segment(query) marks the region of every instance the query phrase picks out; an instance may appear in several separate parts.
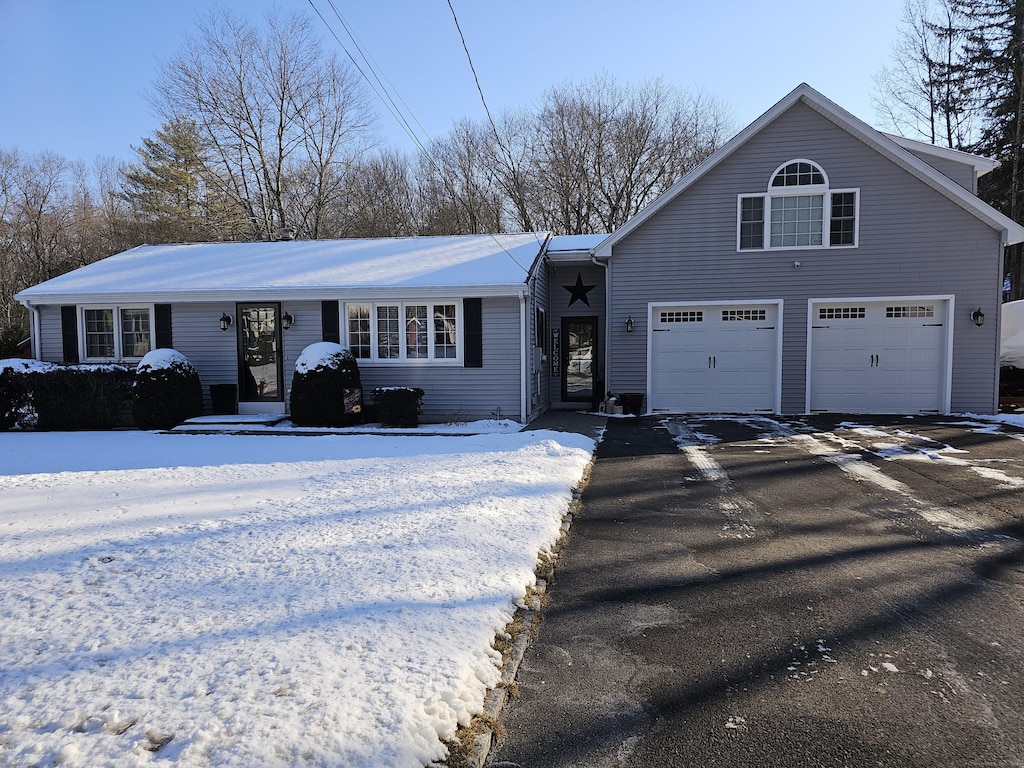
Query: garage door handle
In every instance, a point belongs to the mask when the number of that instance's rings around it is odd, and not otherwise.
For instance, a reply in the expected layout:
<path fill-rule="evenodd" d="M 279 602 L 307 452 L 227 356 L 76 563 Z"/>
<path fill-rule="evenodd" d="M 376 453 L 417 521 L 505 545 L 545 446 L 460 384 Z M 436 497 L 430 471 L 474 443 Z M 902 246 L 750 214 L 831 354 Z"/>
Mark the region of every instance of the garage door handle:
<path fill-rule="evenodd" d="M 709 356 L 708 361 L 708 365 L 709 369 L 717 367 L 716 366 L 716 357 L 714 356 Z"/>

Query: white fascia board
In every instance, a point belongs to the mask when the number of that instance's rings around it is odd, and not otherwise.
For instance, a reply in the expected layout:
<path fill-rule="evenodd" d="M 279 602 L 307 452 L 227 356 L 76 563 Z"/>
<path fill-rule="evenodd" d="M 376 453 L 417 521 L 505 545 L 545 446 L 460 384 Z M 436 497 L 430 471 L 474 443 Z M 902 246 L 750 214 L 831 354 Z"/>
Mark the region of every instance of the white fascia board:
<path fill-rule="evenodd" d="M 390 299 L 414 300 L 418 298 L 431 299 L 518 297 L 524 289 L 523 283 L 509 285 L 412 287 L 391 286 L 350 288 L 346 287 L 294 288 L 283 289 L 263 287 L 181 292 L 139 292 L 49 293 L 21 292 L 14 297 L 25 306 L 69 304 L 122 304 L 128 302 L 147 304 L 163 303 L 180 304 L 232 301 L 246 302 L 255 300 L 292 301 L 332 300 L 341 299 L 348 301 Z"/>
<path fill-rule="evenodd" d="M 956 150 L 883 132 L 882 135 L 911 152 L 924 154 L 970 166 L 975 170 L 976 178 L 985 175 L 1001 165 L 999 161 L 995 159 Z"/>

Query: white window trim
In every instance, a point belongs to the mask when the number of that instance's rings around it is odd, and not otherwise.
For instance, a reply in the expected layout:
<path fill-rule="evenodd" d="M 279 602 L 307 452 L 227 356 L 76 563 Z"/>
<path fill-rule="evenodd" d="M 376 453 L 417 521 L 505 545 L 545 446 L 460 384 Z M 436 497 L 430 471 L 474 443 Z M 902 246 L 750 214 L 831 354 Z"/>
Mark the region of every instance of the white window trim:
<path fill-rule="evenodd" d="M 151 352 L 155 347 L 155 309 L 153 304 L 126 303 L 128 304 L 91 304 L 78 306 L 78 333 L 79 359 L 83 361 L 96 362 L 113 361 L 141 361 L 143 356 L 124 356 L 123 351 L 123 335 L 121 317 L 121 310 L 146 310 L 149 316 L 149 348 Z M 112 310 L 113 314 L 114 334 L 114 357 L 91 357 L 87 355 L 88 348 L 86 334 L 87 330 L 86 319 L 86 310 Z"/>
<path fill-rule="evenodd" d="M 769 177 L 767 191 L 763 193 L 741 194 L 737 195 L 736 208 L 736 237 L 735 246 L 737 252 L 746 252 L 837 249 L 859 248 L 860 205 L 860 188 L 830 188 L 828 176 L 819 163 L 808 159 L 796 158 L 781 164 Z M 771 246 L 771 211 L 773 198 L 814 196 L 821 195 L 823 199 L 822 208 L 822 241 L 820 245 L 791 246 Z M 854 235 L 852 244 L 830 245 L 832 200 L 834 194 L 854 193 Z M 761 197 L 763 204 L 763 244 L 761 248 L 741 248 L 742 200 Z M 773 187 L 772 182 L 778 173 L 793 163 L 806 163 L 815 167 L 821 174 L 826 183 L 813 185 Z"/>
<path fill-rule="evenodd" d="M 343 303 L 342 310 L 343 345 L 349 347 L 351 338 L 349 328 L 349 307 L 366 306 L 370 307 L 370 358 L 356 358 L 359 365 L 372 365 L 462 366 L 464 358 L 464 324 L 462 299 L 412 299 L 408 300 L 352 301 Z M 451 358 L 434 358 L 434 350 L 433 309 L 435 305 L 455 305 L 456 341 L 456 356 Z M 407 339 L 404 331 L 405 311 L 406 306 L 426 306 L 428 310 L 428 355 L 423 358 L 407 358 Z M 377 333 L 377 307 L 399 307 L 400 334 L 400 356 L 396 358 L 380 358 L 378 354 Z"/>

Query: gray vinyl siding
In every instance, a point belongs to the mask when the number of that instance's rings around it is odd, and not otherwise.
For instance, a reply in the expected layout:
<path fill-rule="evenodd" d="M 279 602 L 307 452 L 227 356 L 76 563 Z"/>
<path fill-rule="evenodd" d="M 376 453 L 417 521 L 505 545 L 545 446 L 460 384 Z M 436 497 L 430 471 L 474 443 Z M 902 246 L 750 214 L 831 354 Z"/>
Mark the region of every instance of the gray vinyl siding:
<path fill-rule="evenodd" d="M 483 364 L 482 368 L 465 368 L 460 366 L 399 364 L 393 365 L 374 365 L 360 360 L 360 372 L 364 391 L 370 393 L 374 387 L 417 386 L 424 390 L 423 422 L 466 421 L 500 417 L 516 420 L 522 420 L 520 388 L 521 376 L 520 303 L 517 297 L 504 298 L 486 298 L 482 300 Z"/>
<path fill-rule="evenodd" d="M 549 268 L 546 261 L 537 265 L 530 292 L 532 308 L 528 318 L 530 326 L 529 347 L 531 351 L 530 365 L 531 364 L 529 389 L 531 400 L 531 408 L 530 419 L 535 418 L 549 408 L 551 399 L 550 352 L 551 325 Z M 536 326 L 537 308 L 545 310 L 547 321 L 547 328 L 544 334 L 543 345 L 539 350 L 536 345 L 538 331 Z"/>
<path fill-rule="evenodd" d="M 40 333 L 40 359 L 46 362 L 59 363 L 63 362 L 63 351 L 61 313 L 61 306 L 51 305 L 39 307 Z"/>
<path fill-rule="evenodd" d="M 808 298 L 955 295 L 951 410 L 992 412 L 997 400 L 996 360 L 1001 250 L 999 233 L 800 102 L 760 132 L 614 247 L 610 262 L 614 309 L 608 325 L 612 346 L 610 386 L 617 392 L 646 392 L 648 302 L 784 300 L 782 409 L 786 414 L 805 411 L 807 320 Z M 772 172 L 786 161 L 803 157 L 822 165 L 833 189 L 860 189 L 859 247 L 851 248 L 736 251 L 737 195 L 764 193 Z M 970 323 L 969 314 L 979 306 L 992 321 L 979 328 Z M 628 315 L 634 318 L 635 331 L 627 336 L 623 326 Z"/>
<path fill-rule="evenodd" d="M 920 159 L 934 168 L 944 175 L 969 191 L 976 194 L 977 180 L 973 166 L 923 153 L 914 152 L 909 150 Z"/>

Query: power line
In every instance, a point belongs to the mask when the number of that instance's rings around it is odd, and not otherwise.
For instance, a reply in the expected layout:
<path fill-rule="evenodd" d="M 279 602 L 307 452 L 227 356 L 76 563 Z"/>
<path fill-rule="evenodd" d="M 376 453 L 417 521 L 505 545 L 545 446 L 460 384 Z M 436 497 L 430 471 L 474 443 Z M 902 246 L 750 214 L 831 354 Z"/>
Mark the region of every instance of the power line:
<path fill-rule="evenodd" d="M 418 136 L 388 90 L 374 70 L 372 62 L 364 53 L 352 34 L 349 26 L 340 15 L 332 0 L 327 1 L 345 28 L 363 59 L 362 66 L 312 0 L 307 1 L 367 84 L 395 120 L 422 153 L 427 154 L 425 144 L 431 141 L 424 130 L 424 141 Z M 372 80 L 365 70 L 369 70 L 373 75 Z M 413 120 L 419 125 L 419 121 L 413 116 Z M 406 104 L 406 109 L 412 114 Z"/>

